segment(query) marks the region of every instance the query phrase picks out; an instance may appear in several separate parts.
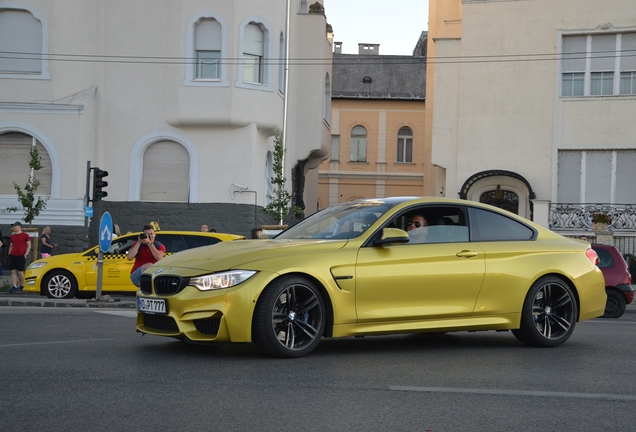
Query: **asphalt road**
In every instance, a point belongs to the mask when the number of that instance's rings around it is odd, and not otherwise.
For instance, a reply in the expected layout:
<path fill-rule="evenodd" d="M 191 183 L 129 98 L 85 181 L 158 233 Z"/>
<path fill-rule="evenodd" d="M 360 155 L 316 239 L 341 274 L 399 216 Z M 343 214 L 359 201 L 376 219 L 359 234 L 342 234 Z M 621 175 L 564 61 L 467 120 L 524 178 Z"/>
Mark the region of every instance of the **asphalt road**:
<path fill-rule="evenodd" d="M 618 320 L 597 319 L 579 324 L 570 340 L 557 349 L 525 348 L 508 332 L 455 333 L 439 336 L 409 335 L 324 340 L 312 354 L 301 359 L 285 360 L 264 357 L 251 344 L 206 346 L 188 345 L 174 340 L 135 333 L 135 310 L 44 307 L 0 307 L 0 388 L 0 431 L 132 430 L 321 431 L 516 431 L 542 430 L 575 431 L 624 431 L 636 429 L 636 380 L 632 365 L 636 356 L 636 312 L 633 308 Z"/>

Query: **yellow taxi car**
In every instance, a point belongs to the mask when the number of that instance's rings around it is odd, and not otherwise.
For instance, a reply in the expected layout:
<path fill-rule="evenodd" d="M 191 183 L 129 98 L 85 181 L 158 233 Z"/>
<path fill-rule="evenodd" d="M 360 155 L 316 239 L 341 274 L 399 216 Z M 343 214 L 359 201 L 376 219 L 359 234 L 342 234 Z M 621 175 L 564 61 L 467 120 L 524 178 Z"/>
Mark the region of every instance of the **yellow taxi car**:
<path fill-rule="evenodd" d="M 352 201 L 322 210 L 271 239 L 225 243 L 167 257 L 143 273 L 137 297 L 137 330 L 143 333 L 176 338 L 193 343 L 252 342 L 266 354 L 281 357 L 299 357 L 312 351 L 323 338 L 402 333 L 500 330 L 511 330 L 519 341 L 533 346 L 554 347 L 566 342 L 578 322 L 603 315 L 606 301 L 604 277 L 597 266 L 598 256 L 588 243 L 565 238 L 535 223 L 504 210 L 471 201 L 435 198 L 392 197 Z"/>
<path fill-rule="evenodd" d="M 97 260 L 99 245 L 83 252 L 57 255 L 35 261 L 26 268 L 25 275 L 25 291 L 38 292 L 50 298 L 62 299 L 77 296 L 89 296 L 96 291 L 97 277 Z M 120 236 L 113 240 L 109 249 L 104 255 L 102 274 L 102 292 L 134 292 L 138 289 L 130 281 L 130 272 L 134 262 L 127 259 L 126 253 L 139 236 L 139 232 Z M 233 234 L 182 231 L 156 231 L 156 239 L 166 247 L 166 256 L 185 250 L 218 243 L 242 239 L 247 237 Z"/>

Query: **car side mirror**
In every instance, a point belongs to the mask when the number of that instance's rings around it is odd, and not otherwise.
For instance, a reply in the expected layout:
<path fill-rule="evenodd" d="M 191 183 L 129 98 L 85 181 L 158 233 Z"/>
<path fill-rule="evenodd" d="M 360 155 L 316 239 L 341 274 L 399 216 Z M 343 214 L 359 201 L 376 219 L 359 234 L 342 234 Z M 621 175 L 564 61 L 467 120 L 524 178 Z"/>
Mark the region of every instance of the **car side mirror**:
<path fill-rule="evenodd" d="M 395 244 L 406 243 L 410 241 L 410 239 L 406 231 L 396 228 L 383 228 L 381 237 L 373 242 L 373 246 L 382 246 L 390 244 Z"/>

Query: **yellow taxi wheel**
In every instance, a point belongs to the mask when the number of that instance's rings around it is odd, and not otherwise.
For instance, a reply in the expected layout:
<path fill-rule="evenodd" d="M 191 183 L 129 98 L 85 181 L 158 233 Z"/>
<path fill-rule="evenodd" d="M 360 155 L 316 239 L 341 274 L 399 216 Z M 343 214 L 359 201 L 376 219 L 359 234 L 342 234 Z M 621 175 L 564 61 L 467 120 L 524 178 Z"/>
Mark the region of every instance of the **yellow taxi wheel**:
<path fill-rule="evenodd" d="M 58 299 L 73 298 L 77 292 L 77 282 L 74 276 L 70 272 L 63 270 L 54 270 L 45 277 L 42 283 L 43 284 L 42 288 L 45 294 L 49 298 Z"/>

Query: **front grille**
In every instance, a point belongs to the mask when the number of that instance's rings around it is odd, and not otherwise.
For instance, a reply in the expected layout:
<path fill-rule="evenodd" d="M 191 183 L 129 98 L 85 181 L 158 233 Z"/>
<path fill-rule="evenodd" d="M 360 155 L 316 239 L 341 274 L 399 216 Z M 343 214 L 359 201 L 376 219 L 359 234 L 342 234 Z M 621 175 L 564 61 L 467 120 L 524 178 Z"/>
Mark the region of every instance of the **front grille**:
<path fill-rule="evenodd" d="M 176 276 L 157 276 L 154 280 L 154 286 L 155 294 L 160 295 L 170 295 L 175 294 L 181 291 L 189 282 L 189 278 L 183 278 Z"/>
<path fill-rule="evenodd" d="M 206 319 L 199 319 L 193 321 L 197 331 L 203 334 L 210 335 L 217 335 L 220 325 L 220 318 L 208 318 Z"/>
<path fill-rule="evenodd" d="M 151 294 L 152 292 L 152 278 L 150 275 L 146 275 L 142 274 L 141 276 L 140 283 L 140 289 L 142 293 L 147 294 Z"/>
<path fill-rule="evenodd" d="M 155 330 L 169 332 L 178 332 L 179 330 L 177 325 L 175 321 L 172 317 L 160 315 L 144 314 L 144 326 Z"/>

